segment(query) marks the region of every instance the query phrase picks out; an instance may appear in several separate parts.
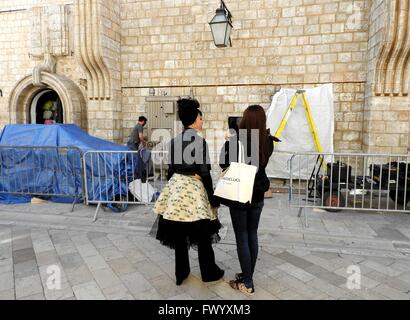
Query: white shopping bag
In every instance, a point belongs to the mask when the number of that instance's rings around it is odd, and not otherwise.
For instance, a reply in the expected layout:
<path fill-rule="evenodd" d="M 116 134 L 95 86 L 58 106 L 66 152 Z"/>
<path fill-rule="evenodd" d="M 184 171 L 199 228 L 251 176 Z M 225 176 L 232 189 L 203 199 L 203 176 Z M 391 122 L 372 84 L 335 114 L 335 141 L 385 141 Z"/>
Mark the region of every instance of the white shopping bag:
<path fill-rule="evenodd" d="M 142 184 L 141 179 L 137 179 L 129 183 L 128 187 L 133 196 L 137 198 L 139 202 L 140 201 L 146 203 L 150 203 L 156 191 L 154 187 L 150 186 L 152 185 L 148 183 L 143 183 Z"/>
<path fill-rule="evenodd" d="M 238 142 L 239 153 L 238 162 L 231 162 L 230 166 L 222 174 L 215 187 L 214 195 L 226 199 L 243 203 L 251 202 L 253 191 L 254 181 L 258 168 L 255 166 L 244 164 L 244 152 L 242 143 Z"/>

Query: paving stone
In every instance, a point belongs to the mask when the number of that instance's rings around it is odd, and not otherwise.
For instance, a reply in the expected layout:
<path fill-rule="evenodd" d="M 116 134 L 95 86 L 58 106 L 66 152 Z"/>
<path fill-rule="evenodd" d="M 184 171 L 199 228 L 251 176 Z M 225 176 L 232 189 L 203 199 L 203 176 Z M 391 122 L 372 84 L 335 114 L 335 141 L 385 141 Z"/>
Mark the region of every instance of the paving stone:
<path fill-rule="evenodd" d="M 41 293 L 43 293 L 43 288 L 41 282 L 40 276 L 38 275 L 39 274 L 31 276 L 22 278 L 16 278 L 15 282 L 16 298 L 17 299 L 18 299 Z"/>
<path fill-rule="evenodd" d="M 45 298 L 43 294 L 44 293 L 37 293 L 39 294 L 35 294 L 30 296 L 20 298 L 19 300 L 45 300 Z"/>
<path fill-rule="evenodd" d="M 66 275 L 68 279 L 68 280 L 72 286 L 83 284 L 91 281 L 94 279 L 92 274 L 86 265 L 83 265 L 76 268 L 66 270 Z"/>
<path fill-rule="evenodd" d="M 360 290 L 355 290 L 353 291 L 355 295 L 365 300 L 386 300 L 386 297 L 380 294 L 368 289 L 362 289 Z"/>
<path fill-rule="evenodd" d="M 68 269 L 77 268 L 85 264 L 85 263 L 82 257 L 77 253 L 68 253 L 70 254 L 60 255 L 60 260 L 61 264 L 64 269 Z"/>
<path fill-rule="evenodd" d="M 0 247 L 0 263 L 5 260 L 13 258 L 12 257 L 12 251 L 11 246 L 7 246 L 3 245 L 1 246 Z"/>
<path fill-rule="evenodd" d="M 101 269 L 91 271 L 94 277 L 94 278 L 101 289 L 103 289 L 116 286 L 121 285 L 121 281 L 117 275 L 109 268 L 105 269 Z"/>
<path fill-rule="evenodd" d="M 152 252 L 149 256 L 149 260 L 152 261 L 157 264 L 160 264 L 172 261 L 174 261 L 174 259 L 167 255 L 164 255 L 162 251 L 155 251 L 157 252 Z"/>
<path fill-rule="evenodd" d="M 314 264 L 310 262 L 303 258 L 301 258 L 289 253 L 290 252 L 284 252 L 277 254 L 273 257 L 276 257 L 282 260 L 290 263 L 299 268 L 304 269 L 305 269 L 313 265 Z"/>
<path fill-rule="evenodd" d="M 408 238 L 402 233 L 397 229 L 390 226 L 384 226 L 375 228 L 374 229 L 377 234 L 377 237 L 392 240 L 408 240 Z"/>
<path fill-rule="evenodd" d="M 122 239 L 115 239 L 110 241 L 115 245 L 120 251 L 126 251 L 130 249 L 134 249 L 135 248 L 135 244 L 126 238 Z"/>
<path fill-rule="evenodd" d="M 65 243 L 55 244 L 55 249 L 57 253 L 59 256 L 68 254 L 77 253 L 77 248 L 70 242 Z"/>
<path fill-rule="evenodd" d="M 74 293 L 77 300 L 106 300 L 106 299 L 100 288 L 98 286 L 95 281 L 91 281 L 89 282 L 73 286 L 72 288 Z"/>
<path fill-rule="evenodd" d="M 279 298 L 274 295 L 263 288 L 261 287 L 255 286 L 255 291 L 253 296 L 249 296 L 249 299 L 252 300 L 278 300 Z"/>
<path fill-rule="evenodd" d="M 383 265 L 386 266 L 390 266 L 394 261 L 394 259 L 386 257 L 370 257 L 369 260 L 370 260 Z"/>
<path fill-rule="evenodd" d="M 71 241 L 67 231 L 54 230 L 50 230 L 49 234 L 52 241 L 54 245 L 59 244 L 63 244 Z"/>
<path fill-rule="evenodd" d="M 109 267 L 105 260 L 104 259 L 101 255 L 96 255 L 94 256 L 89 256 L 83 257 L 84 260 L 91 272 L 92 271 L 100 269 L 105 269 Z"/>
<path fill-rule="evenodd" d="M 361 263 L 360 262 L 360 266 L 365 266 L 381 273 L 386 275 L 394 277 L 402 273 L 394 269 L 376 262 L 369 260 L 367 260 Z"/>
<path fill-rule="evenodd" d="M 191 274 L 188 277 L 183 283 L 180 287 L 183 290 L 192 297 L 196 300 L 206 300 L 211 298 L 215 296 L 217 294 L 210 288 L 216 284 L 212 283 L 207 286 L 205 286 L 203 282 L 197 277 L 196 277 Z M 176 277 L 170 277 L 173 281 Z M 174 283 L 175 287 L 176 286 L 175 281 Z"/>
<path fill-rule="evenodd" d="M 386 285 L 382 284 L 373 289 L 373 291 L 382 295 L 390 299 L 397 300 L 409 300 L 410 298 L 410 294 L 403 293 Z"/>
<path fill-rule="evenodd" d="M 339 254 L 334 252 L 314 252 L 312 254 L 320 258 L 330 260 L 334 259 L 339 257 Z"/>
<path fill-rule="evenodd" d="M 410 257 L 404 253 L 409 242 L 410 229 L 407 215 L 372 215 L 353 212 L 343 212 L 332 214 L 307 210 L 312 228 L 305 228 L 297 217 L 297 210 L 278 207 L 280 201 L 266 201 L 261 227 L 260 248 L 254 279 L 256 294 L 251 298 L 231 289 L 227 283 L 240 269 L 234 236 L 229 214 L 224 217 L 226 226 L 224 243 L 215 247 L 217 262 L 225 271 L 225 280 L 212 283 L 202 283 L 196 251 L 190 250 L 191 276 L 180 286 L 175 286 L 174 251 L 162 246 L 153 238 L 127 228 L 132 222 L 139 228 L 147 227 L 147 235 L 155 218 L 142 216 L 140 208 L 131 209 L 127 215 L 108 217 L 104 223 L 91 224 L 91 219 L 94 209 L 80 206 L 85 215 L 84 225 L 79 227 L 80 220 L 75 220 L 75 225 L 70 225 L 70 219 L 78 219 L 83 215 L 69 215 L 70 206 L 63 210 L 53 210 L 53 203 L 31 211 L 31 208 L 15 207 L 16 212 L 33 213 L 33 222 L 37 212 L 42 214 L 36 225 L 45 227 L 14 227 L 1 225 L 3 217 L 0 217 L 0 235 L 0 297 L 15 299 L 14 281 L 20 281 L 32 273 L 36 276 L 40 275 L 38 293 L 25 289 L 23 299 L 44 296 L 48 300 L 85 298 L 97 296 L 102 299 L 200 299 L 204 300 L 235 299 L 380 299 L 407 298 L 410 280 Z M 46 270 L 51 263 L 60 266 L 62 274 L 62 289 L 56 291 L 46 288 L 47 275 Z M 361 270 L 362 290 L 347 290 L 347 268 L 351 265 L 358 265 Z M 60 230 L 50 229 L 45 217 L 53 218 L 54 211 L 66 219 Z M 13 279 L 13 249 L 18 258 L 16 280 Z M 35 256 L 26 261 L 30 245 L 30 238 Z M 9 213 L 14 207 L 7 206 L 4 210 Z M 12 280 L 1 280 L 5 274 Z M 113 226 L 116 230 L 107 233 Z M 82 230 L 96 230 L 91 233 Z"/>
<path fill-rule="evenodd" d="M 14 251 L 13 252 L 13 260 L 14 264 L 16 264 L 28 261 L 35 259 L 35 254 L 33 248 L 28 248 L 26 249 L 22 249 Z"/>
<path fill-rule="evenodd" d="M 114 246 L 113 245 L 113 243 L 108 239 L 104 236 L 102 237 L 100 237 L 91 239 L 91 241 L 93 244 L 97 249 L 101 249 Z"/>
<path fill-rule="evenodd" d="M 55 250 L 54 246 L 51 240 L 47 237 L 48 238 L 33 239 L 33 246 L 34 250 L 36 253 L 46 251 Z"/>
<path fill-rule="evenodd" d="M 155 278 L 163 274 L 163 271 L 156 265 L 153 262 L 149 261 L 144 261 L 133 264 L 133 267 L 140 273 L 148 280 Z"/>
<path fill-rule="evenodd" d="M 308 267 L 304 268 L 304 270 L 306 270 L 311 267 L 314 267 L 319 266 L 323 269 L 327 270 L 329 272 L 333 272 L 333 271 L 338 269 L 344 265 L 341 262 L 340 264 L 336 262 L 336 263 L 332 260 L 324 259 L 317 256 L 312 253 L 312 254 L 305 256 L 304 259 L 307 260 L 312 263 L 312 265 Z"/>
<path fill-rule="evenodd" d="M 29 276 L 38 275 L 38 266 L 36 260 L 31 260 L 19 263 L 18 263 L 14 265 L 14 274 L 15 278 L 24 278 Z"/>
<path fill-rule="evenodd" d="M 47 286 L 44 287 L 44 294 L 47 300 L 64 300 L 70 298 L 74 298 L 74 294 L 70 284 L 66 282 L 65 282 L 61 284 L 61 289 L 51 289 L 47 288 Z"/>
<path fill-rule="evenodd" d="M 123 274 L 120 278 L 123 283 L 128 289 L 133 296 L 139 295 L 142 291 L 143 292 L 153 289 L 152 285 L 138 272 L 128 274 L 124 275 Z"/>
<path fill-rule="evenodd" d="M 33 248 L 33 244 L 31 238 L 32 237 L 25 237 L 23 238 L 19 238 L 12 241 L 12 246 L 14 251 L 26 249 L 31 249 Z"/>
<path fill-rule="evenodd" d="M 214 285 L 208 287 L 210 291 L 211 291 L 218 296 L 225 300 L 247 300 L 248 298 L 247 296 L 239 291 L 232 288 L 230 286 L 227 282 L 223 281 L 221 281 L 221 282 Z M 193 296 L 190 291 L 188 291 L 189 294 Z"/>
<path fill-rule="evenodd" d="M 135 272 L 137 271 L 128 260 L 127 258 L 118 258 L 120 259 L 115 259 L 107 261 L 108 264 L 113 271 L 118 275 L 122 275 Z"/>
<path fill-rule="evenodd" d="M 286 277 L 275 279 L 275 280 L 284 287 L 286 287 L 290 289 L 291 290 L 295 291 L 301 295 L 309 298 L 313 297 L 318 296 L 324 293 L 324 292 L 317 289 L 291 276 L 287 277 Z"/>
<path fill-rule="evenodd" d="M 101 232 L 87 232 L 86 236 L 87 236 L 88 239 L 92 240 L 96 239 L 103 238 L 107 235 L 106 234 Z"/>
<path fill-rule="evenodd" d="M 12 259 L 5 259 L 1 261 L 0 262 L 0 274 L 7 273 L 12 273 L 13 271 L 13 266 Z"/>
<path fill-rule="evenodd" d="M 377 236 L 377 234 L 368 224 L 359 222 L 357 220 L 351 221 L 345 219 L 343 222 L 344 222 L 350 233 L 354 235 L 367 236 L 372 238 Z"/>
<path fill-rule="evenodd" d="M 277 294 L 278 299 L 283 300 L 306 300 L 307 298 L 307 297 L 294 290 L 290 289 L 278 293 L 278 296 Z"/>
<path fill-rule="evenodd" d="M 401 273 L 410 271 L 410 263 L 408 262 L 399 261 L 395 261 L 395 262 L 388 266 L 396 270 Z"/>
<path fill-rule="evenodd" d="M 89 238 L 83 233 L 85 232 L 75 232 L 73 231 L 68 233 L 72 242 L 76 247 L 84 245 L 92 245 L 92 244 Z"/>
<path fill-rule="evenodd" d="M 133 292 L 132 294 L 136 300 L 162 300 L 164 299 L 160 293 L 156 290 L 153 288 L 145 291 L 139 292 Z"/>
<path fill-rule="evenodd" d="M 124 253 L 119 251 L 116 247 L 111 245 L 111 246 L 99 249 L 98 250 L 99 253 L 107 262 L 114 259 L 122 258 L 124 257 Z"/>
<path fill-rule="evenodd" d="M 36 255 L 36 259 L 38 266 L 44 266 L 51 265 L 55 264 L 59 262 L 59 258 L 55 250 L 48 250 L 50 251 L 37 252 Z"/>
<path fill-rule="evenodd" d="M 76 245 L 76 248 L 79 253 L 83 258 L 88 257 L 95 256 L 99 254 L 98 250 L 91 244 L 87 244 L 83 245 Z"/>
<path fill-rule="evenodd" d="M 167 298 L 167 300 L 194 300 L 189 294 L 185 293 L 175 296 Z"/>
<path fill-rule="evenodd" d="M 307 272 L 316 276 L 316 277 L 328 282 L 334 285 L 335 286 L 339 286 L 344 283 L 346 283 L 346 278 L 345 278 L 327 270 L 319 266 L 315 265 L 306 269 Z"/>
<path fill-rule="evenodd" d="M 321 279 L 315 279 L 311 281 L 306 284 L 328 295 L 334 299 L 339 299 L 347 295 L 348 293 L 347 288 L 346 290 L 333 285 L 328 283 L 325 281 Z"/>
<path fill-rule="evenodd" d="M 14 289 L 11 289 L 2 291 L 0 289 L 0 300 L 13 300 L 15 299 L 14 292 L 15 292 Z"/>
<path fill-rule="evenodd" d="M 286 277 L 288 275 L 285 272 L 276 268 L 273 268 L 266 273 L 263 273 L 267 276 L 272 279 L 277 279 L 282 277 Z"/>
<path fill-rule="evenodd" d="M 129 261 L 130 262 L 134 264 L 140 262 L 145 261 L 148 259 L 146 255 L 143 252 L 138 249 L 134 248 L 135 249 L 130 249 L 123 252 L 122 253 Z M 149 252 L 148 250 L 147 252 Z"/>
<path fill-rule="evenodd" d="M 105 296 L 108 300 L 134 300 L 134 298 L 129 292 L 127 288 L 122 284 L 116 286 L 108 288 L 103 289 L 103 292 Z"/>
<path fill-rule="evenodd" d="M 13 272 L 6 272 L 8 273 L 4 273 L 0 274 L 0 291 L 7 291 L 14 288 L 14 276 Z"/>
<path fill-rule="evenodd" d="M 300 280 L 303 282 L 306 282 L 311 280 L 315 278 L 316 277 L 309 273 L 304 271 L 304 270 L 293 265 L 289 263 L 286 263 L 275 267 L 277 268 Z"/>
<path fill-rule="evenodd" d="M 368 274 L 368 277 L 375 280 L 380 283 L 386 285 L 403 293 L 409 292 L 410 290 L 410 282 L 407 281 L 401 277 L 400 276 L 396 278 L 388 276 L 384 274 L 375 271 Z"/>
<path fill-rule="evenodd" d="M 170 278 L 168 275 L 162 274 L 152 279 L 151 278 L 150 283 L 161 295 L 163 297 L 166 299 L 170 297 L 179 295 L 184 293 L 180 286 L 176 286 L 175 281 L 175 280 Z"/>
<path fill-rule="evenodd" d="M 341 221 L 332 221 L 327 219 L 323 219 L 323 224 L 324 222 L 325 227 L 331 235 L 342 235 L 347 236 L 351 235 L 350 231 L 349 230 L 345 224 Z"/>

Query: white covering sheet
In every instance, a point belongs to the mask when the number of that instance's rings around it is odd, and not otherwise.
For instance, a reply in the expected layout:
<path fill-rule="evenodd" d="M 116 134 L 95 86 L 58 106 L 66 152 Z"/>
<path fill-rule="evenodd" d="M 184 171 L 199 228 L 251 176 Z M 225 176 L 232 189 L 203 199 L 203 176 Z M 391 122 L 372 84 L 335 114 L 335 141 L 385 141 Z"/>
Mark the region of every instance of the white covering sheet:
<path fill-rule="evenodd" d="M 275 178 L 290 178 L 290 171 L 288 163 L 291 153 L 300 152 L 316 152 L 316 151 L 303 103 L 301 96 L 296 107 L 291 114 L 282 135 L 279 138 L 283 141 L 275 144 L 275 151 L 285 152 L 281 154 L 274 153 L 266 169 L 268 177 Z M 324 152 L 333 152 L 334 122 L 334 109 L 333 84 L 327 84 L 322 86 L 311 89 L 306 89 L 306 95 L 320 140 Z M 271 134 L 274 135 L 278 128 L 283 118 L 296 91 L 295 89 L 282 89 L 273 96 L 272 103 L 267 113 L 267 127 L 271 129 Z M 302 163 L 300 172 L 304 172 L 303 176 L 311 169 L 307 168 L 307 164 Z"/>

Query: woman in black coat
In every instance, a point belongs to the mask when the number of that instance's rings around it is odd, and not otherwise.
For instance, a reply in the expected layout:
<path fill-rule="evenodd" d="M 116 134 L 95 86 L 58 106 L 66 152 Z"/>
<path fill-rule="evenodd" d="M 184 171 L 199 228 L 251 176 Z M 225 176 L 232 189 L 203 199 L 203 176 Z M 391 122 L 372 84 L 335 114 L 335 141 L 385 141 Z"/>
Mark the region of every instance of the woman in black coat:
<path fill-rule="evenodd" d="M 190 246 L 198 247 L 198 257 L 202 279 L 205 282 L 217 281 L 223 277 L 224 271 L 215 264 L 215 257 L 212 244 L 220 240 L 218 233 L 221 226 L 217 216 L 218 200 L 213 194 L 213 186 L 210 171 L 210 163 L 208 145 L 200 134 L 202 130 L 202 113 L 199 109 L 198 101 L 191 99 L 180 99 L 178 103 L 178 115 L 184 126 L 183 132 L 170 141 L 168 160 L 168 183 L 163 189 L 154 207 L 154 212 L 160 215 L 159 218 L 157 234 L 156 238 L 163 244 L 175 250 L 175 264 L 176 284 L 180 285 L 188 277 L 190 270 L 188 251 Z"/>

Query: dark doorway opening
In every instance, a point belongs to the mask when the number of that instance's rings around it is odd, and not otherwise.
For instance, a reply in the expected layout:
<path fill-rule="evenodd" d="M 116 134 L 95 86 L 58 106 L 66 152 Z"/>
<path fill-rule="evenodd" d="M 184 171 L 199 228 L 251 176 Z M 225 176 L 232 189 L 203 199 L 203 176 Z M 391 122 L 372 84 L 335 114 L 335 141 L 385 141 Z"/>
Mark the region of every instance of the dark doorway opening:
<path fill-rule="evenodd" d="M 33 99 L 31 104 L 30 111 L 30 119 L 32 124 L 47 124 L 64 123 L 63 112 L 63 108 L 61 100 L 58 95 L 54 90 L 46 89 L 36 94 Z"/>

